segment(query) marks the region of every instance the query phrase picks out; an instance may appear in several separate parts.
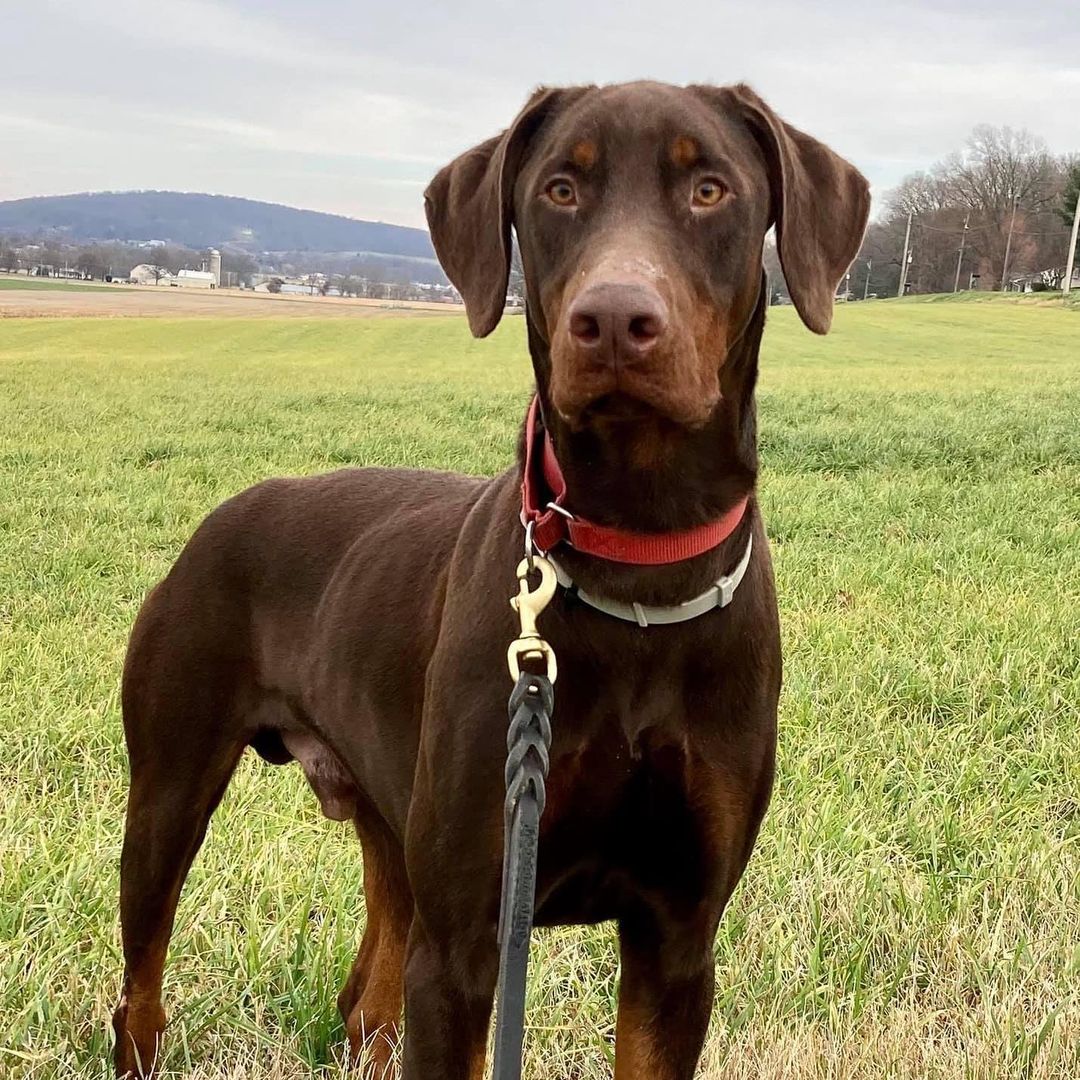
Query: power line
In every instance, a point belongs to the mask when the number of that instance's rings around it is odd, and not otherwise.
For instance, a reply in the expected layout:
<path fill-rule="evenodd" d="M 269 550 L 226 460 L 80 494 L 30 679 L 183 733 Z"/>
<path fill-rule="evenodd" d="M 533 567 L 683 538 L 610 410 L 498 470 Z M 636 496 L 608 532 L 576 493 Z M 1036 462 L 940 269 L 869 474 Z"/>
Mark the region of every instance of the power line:
<path fill-rule="evenodd" d="M 922 222 L 916 222 L 917 228 L 954 236 L 959 236 L 963 230 L 962 226 L 941 227 L 930 225 Z M 1031 231 L 1024 228 L 1023 233 L 1026 237 L 1051 237 L 1060 235 L 1058 231 Z M 993 224 L 970 225 L 970 232 L 986 232 L 995 229 Z"/>

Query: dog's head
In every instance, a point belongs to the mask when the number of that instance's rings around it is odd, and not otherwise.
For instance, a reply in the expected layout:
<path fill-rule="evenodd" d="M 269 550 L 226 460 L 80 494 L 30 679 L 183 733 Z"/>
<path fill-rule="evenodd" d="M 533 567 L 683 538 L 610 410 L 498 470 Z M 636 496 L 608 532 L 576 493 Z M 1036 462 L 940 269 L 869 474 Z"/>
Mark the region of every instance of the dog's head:
<path fill-rule="evenodd" d="M 748 325 L 760 295 L 762 239 L 772 223 L 791 296 L 804 324 L 819 334 L 829 330 L 835 287 L 859 249 L 869 210 L 868 184 L 856 169 L 816 140 L 787 125 L 749 88 L 636 84 L 539 90 L 505 132 L 467 152 L 438 173 L 424 196 L 433 243 L 446 272 L 465 300 L 472 332 L 481 337 L 493 331 L 503 311 L 512 253 L 511 228 L 517 233 L 524 268 L 531 328 L 550 360 L 546 391 L 556 411 L 571 428 L 650 415 L 690 428 L 704 424 L 720 401 L 721 372 L 727 355 Z"/>

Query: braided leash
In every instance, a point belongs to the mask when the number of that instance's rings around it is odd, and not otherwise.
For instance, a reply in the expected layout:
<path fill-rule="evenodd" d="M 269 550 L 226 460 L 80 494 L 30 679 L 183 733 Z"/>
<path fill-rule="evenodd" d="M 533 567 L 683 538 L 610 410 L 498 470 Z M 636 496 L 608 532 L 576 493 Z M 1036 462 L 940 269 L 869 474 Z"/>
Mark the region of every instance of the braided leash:
<path fill-rule="evenodd" d="M 534 622 L 554 594 L 556 580 L 554 568 L 544 558 L 528 556 L 518 566 L 519 594 L 510 601 L 521 618 L 521 635 L 509 646 L 508 663 L 515 685 L 508 704 L 509 721 L 505 778 L 503 878 L 499 930 L 500 959 L 493 1080 L 521 1080 L 528 953 L 534 913 L 539 824 L 546 800 L 545 781 L 548 772 L 556 663 L 551 646 L 541 638 Z M 522 669 L 522 661 L 544 661 L 547 673 L 535 674 Z M 536 590 L 529 589 L 528 577 L 531 570 L 540 570 L 541 580 Z"/>

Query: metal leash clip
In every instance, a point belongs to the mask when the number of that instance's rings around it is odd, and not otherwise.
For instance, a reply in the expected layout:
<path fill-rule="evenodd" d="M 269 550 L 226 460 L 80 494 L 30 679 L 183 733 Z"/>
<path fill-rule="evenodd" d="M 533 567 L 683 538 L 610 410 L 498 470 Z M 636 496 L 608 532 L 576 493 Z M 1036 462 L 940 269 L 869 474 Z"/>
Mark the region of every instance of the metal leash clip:
<path fill-rule="evenodd" d="M 551 563 L 541 555 L 531 553 L 518 564 L 516 572 L 519 585 L 518 594 L 510 599 L 510 603 L 520 618 L 520 636 L 511 643 L 508 649 L 508 665 L 512 679 L 516 682 L 521 674 L 521 662 L 528 659 L 545 661 L 547 679 L 553 684 L 557 676 L 557 664 L 555 654 L 549 643 L 541 637 L 536 625 L 536 620 L 553 598 L 557 585 L 556 572 Z M 541 580 L 535 589 L 530 589 L 529 576 L 533 570 L 539 571 Z"/>

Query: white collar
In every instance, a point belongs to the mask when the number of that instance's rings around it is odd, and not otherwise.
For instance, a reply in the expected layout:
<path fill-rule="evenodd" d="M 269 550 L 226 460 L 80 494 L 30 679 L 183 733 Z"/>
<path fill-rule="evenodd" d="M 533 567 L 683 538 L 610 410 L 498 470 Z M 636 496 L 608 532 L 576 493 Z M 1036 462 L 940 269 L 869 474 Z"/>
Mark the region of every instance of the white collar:
<path fill-rule="evenodd" d="M 546 556 L 554 567 L 559 582 L 564 588 L 573 590 L 578 599 L 597 610 L 613 617 L 645 627 L 689 621 L 717 608 L 724 608 L 731 603 L 736 589 L 742 581 L 749 565 L 752 552 L 752 535 L 747 540 L 746 548 L 739 562 L 730 574 L 721 577 L 703 593 L 683 603 L 671 606 L 646 606 L 635 602 L 625 603 L 592 595 L 575 586 L 572 580 L 550 553 Z"/>

